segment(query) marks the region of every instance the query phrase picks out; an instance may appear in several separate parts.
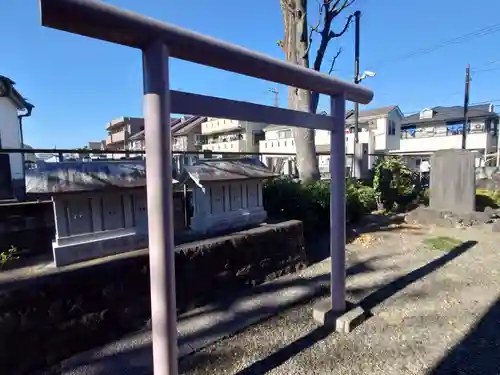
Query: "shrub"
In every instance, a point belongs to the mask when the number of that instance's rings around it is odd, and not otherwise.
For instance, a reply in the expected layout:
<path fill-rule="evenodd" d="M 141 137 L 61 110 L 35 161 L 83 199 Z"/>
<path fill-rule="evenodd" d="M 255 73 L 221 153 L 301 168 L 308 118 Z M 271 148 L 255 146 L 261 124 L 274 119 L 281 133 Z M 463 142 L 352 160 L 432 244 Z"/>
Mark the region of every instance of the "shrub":
<path fill-rule="evenodd" d="M 18 259 L 20 258 L 16 255 L 17 253 L 17 248 L 13 246 L 12 245 L 9 249 L 0 253 L 0 270 L 1 270 L 9 263 L 14 260 Z"/>
<path fill-rule="evenodd" d="M 495 191 L 484 189 L 476 189 L 475 202 L 476 210 L 483 211 L 487 207 L 498 208 L 500 205 L 500 191 Z"/>
<path fill-rule="evenodd" d="M 420 191 L 420 185 L 418 173 L 410 169 L 403 161 L 400 157 L 394 156 L 390 156 L 378 161 L 374 168 L 373 187 L 375 191 L 378 209 L 392 210 L 396 204 L 400 206 L 405 206 L 412 202 L 417 198 Z"/>
<path fill-rule="evenodd" d="M 328 228 L 329 224 L 330 190 L 330 181 L 318 181 L 306 184 L 302 184 L 294 181 L 288 178 L 279 178 L 267 182 L 264 187 L 263 194 L 264 207 L 271 218 L 280 219 L 297 219 L 303 222 L 305 235 L 309 236 L 321 230 Z M 359 183 L 354 183 L 347 181 L 346 188 L 346 213 L 348 221 L 357 221 L 362 215 L 370 212 L 376 208 L 375 193 L 371 187 L 364 186 Z"/>

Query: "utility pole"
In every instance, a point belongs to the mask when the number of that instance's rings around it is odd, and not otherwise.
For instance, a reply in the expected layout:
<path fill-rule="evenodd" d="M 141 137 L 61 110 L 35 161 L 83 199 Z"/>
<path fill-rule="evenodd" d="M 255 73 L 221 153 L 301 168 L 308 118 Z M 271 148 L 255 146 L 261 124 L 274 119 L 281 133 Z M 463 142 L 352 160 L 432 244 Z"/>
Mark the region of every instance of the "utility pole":
<path fill-rule="evenodd" d="M 279 91 L 275 88 L 271 88 L 269 91 L 274 94 L 274 105 L 275 107 L 279 107 Z"/>
<path fill-rule="evenodd" d="M 360 37 L 360 20 L 361 12 L 359 11 L 354 12 L 355 22 L 355 47 L 354 70 L 354 84 L 360 84 L 359 69 L 359 59 Z M 359 104 L 354 102 L 354 146 L 359 142 L 358 136 L 359 114 Z"/>
<path fill-rule="evenodd" d="M 462 149 L 466 150 L 466 140 L 468 128 L 468 107 L 469 103 L 470 81 L 470 64 L 468 64 L 466 68 L 465 85 L 464 107 L 464 122 L 462 136 Z"/>

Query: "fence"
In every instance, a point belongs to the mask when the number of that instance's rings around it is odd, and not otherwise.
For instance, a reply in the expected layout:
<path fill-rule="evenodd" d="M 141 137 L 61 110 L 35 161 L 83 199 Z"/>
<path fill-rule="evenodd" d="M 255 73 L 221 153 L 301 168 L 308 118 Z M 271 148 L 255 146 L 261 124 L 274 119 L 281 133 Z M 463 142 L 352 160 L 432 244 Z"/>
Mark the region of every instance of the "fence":
<path fill-rule="evenodd" d="M 0 156 L 3 154 L 22 154 L 25 161 L 25 169 L 36 168 L 37 162 L 53 162 L 74 161 L 85 162 L 137 160 L 145 159 L 146 155 L 145 151 L 137 150 L 102 150 L 80 149 L 0 149 Z M 192 165 L 198 161 L 203 159 L 226 158 L 257 158 L 261 161 L 269 168 L 276 172 L 293 177 L 297 176 L 296 154 L 288 153 L 260 153 L 256 152 L 252 153 L 232 152 L 192 151 L 176 152 L 172 152 L 174 170 L 173 171 L 174 177 L 178 176 L 182 173 L 185 166 Z M 323 176 L 329 174 L 329 168 L 330 152 L 318 152 L 317 156 L 320 172 Z M 353 154 L 346 154 L 346 172 L 349 177 L 353 167 Z"/>

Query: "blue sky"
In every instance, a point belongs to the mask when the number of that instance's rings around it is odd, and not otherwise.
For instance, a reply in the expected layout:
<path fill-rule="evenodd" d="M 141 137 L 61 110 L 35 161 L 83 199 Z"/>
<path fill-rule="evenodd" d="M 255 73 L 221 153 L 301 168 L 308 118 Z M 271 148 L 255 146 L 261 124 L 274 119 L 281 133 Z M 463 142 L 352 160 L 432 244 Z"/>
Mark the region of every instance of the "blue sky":
<path fill-rule="evenodd" d="M 142 116 L 142 88 L 141 57 L 138 51 L 46 28 L 40 26 L 38 5 L 36 0 L 0 0 L 2 19 L 0 23 L 0 74 L 15 80 L 17 89 L 35 105 L 32 117 L 25 121 L 25 141 L 35 147 L 82 147 L 87 141 L 103 139 L 105 135 L 104 127 L 109 120 L 121 116 Z M 418 50 L 435 47 L 439 42 L 499 23 L 500 0 L 478 0 L 473 3 L 465 0 L 359 0 L 352 10 L 361 9 L 361 70 L 374 70 L 378 75 L 364 82 L 375 91 L 374 101 L 366 108 L 397 104 L 406 112 L 439 105 L 459 105 L 463 103 L 464 73 L 467 62 L 479 72 L 473 75 L 471 86 L 471 103 L 495 100 L 500 104 L 500 53 L 497 49 L 500 30 L 465 42 L 448 45 L 433 52 L 406 59 L 400 58 Z M 284 56 L 275 42 L 283 36 L 282 22 L 278 0 L 231 1 L 227 0 L 111 0 L 112 4 L 278 57 Z M 281 106 L 286 106 L 286 87 L 176 60 L 171 63 L 171 86 L 181 90 L 272 105 L 273 99 L 270 88 L 279 87 Z M 331 58 L 337 47 L 343 47 L 335 75 L 352 81 L 354 29 L 330 45 L 328 58 Z M 343 26 L 339 23 L 335 25 L 337 30 Z"/>

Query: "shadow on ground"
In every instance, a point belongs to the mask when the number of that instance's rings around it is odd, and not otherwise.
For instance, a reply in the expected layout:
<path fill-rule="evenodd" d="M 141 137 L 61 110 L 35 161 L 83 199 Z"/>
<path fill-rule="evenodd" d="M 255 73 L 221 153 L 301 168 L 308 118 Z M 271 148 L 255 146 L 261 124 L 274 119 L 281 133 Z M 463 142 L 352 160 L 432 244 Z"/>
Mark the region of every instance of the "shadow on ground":
<path fill-rule="evenodd" d="M 400 215 L 387 216 L 381 215 L 369 215 L 355 225 L 352 225 L 347 228 L 347 243 L 351 243 L 362 234 L 378 232 L 386 232 L 399 230 L 398 225 L 404 224 L 404 217 Z M 322 261 L 330 256 L 330 246 L 329 248 L 330 235 L 329 230 L 307 241 L 306 246 L 306 251 L 309 262 L 314 263 Z"/>
<path fill-rule="evenodd" d="M 89 355 L 77 360 L 72 360 L 62 364 L 62 368 L 43 373 L 44 375 L 63 374 L 115 375 L 126 373 L 127 369 L 133 368 L 138 374 L 142 375 L 142 370 L 136 368 L 137 362 L 144 363 L 145 368 L 151 368 L 152 359 L 150 342 L 144 342 L 127 349 L 121 348 L 118 353 L 110 353 L 97 356 Z M 328 294 L 330 279 L 329 274 L 325 274 L 314 277 L 301 279 L 281 280 L 268 284 L 264 284 L 240 294 L 222 299 L 217 302 L 190 312 L 180 317 L 180 321 L 213 312 L 226 312 L 246 297 L 255 296 L 266 299 L 266 294 L 289 290 L 293 288 L 314 288 L 316 298 Z M 180 346 L 210 337 L 226 336 L 234 333 L 234 325 L 241 325 L 241 322 L 249 322 L 253 324 L 270 316 L 275 315 L 297 304 L 291 303 L 285 306 L 267 298 L 267 302 L 252 310 L 243 309 L 230 319 L 186 334 L 179 338 L 178 342 Z M 374 263 L 387 259 L 391 256 L 374 256 L 369 259 L 357 262 L 347 269 L 346 273 L 348 277 L 378 271 Z M 190 368 L 202 366 L 201 362 L 212 360 L 211 356 L 204 353 L 197 353 L 196 358 L 192 358 L 188 361 L 181 361 L 182 372 L 188 372 Z M 92 372 L 85 371 L 85 367 L 92 368 Z M 225 356 L 225 353 L 218 353 L 217 357 Z"/>
<path fill-rule="evenodd" d="M 435 375 L 468 374 L 466 375 L 500 374 L 500 299 L 498 299 L 483 316 L 480 320 L 466 335 L 457 345 L 450 350 L 428 374 Z"/>
<path fill-rule="evenodd" d="M 365 297 L 359 304 L 366 310 L 369 311 L 394 295 L 416 281 L 430 274 L 459 256 L 478 243 L 474 241 L 467 241 L 456 247 L 446 254 L 415 270 L 403 276 L 398 278 Z M 319 327 L 292 343 L 282 348 L 265 358 L 254 363 L 235 375 L 263 374 L 281 365 L 302 351 L 311 347 L 328 336 L 332 331 L 323 327 Z M 458 372 L 437 372 L 434 374 L 453 374 Z M 496 320 L 497 325 L 500 311 L 500 306 L 497 310 Z M 493 373 L 491 372 L 476 372 L 478 374 Z M 500 325 L 495 329 L 498 331 Z M 500 337 L 496 339 L 500 341 Z"/>

